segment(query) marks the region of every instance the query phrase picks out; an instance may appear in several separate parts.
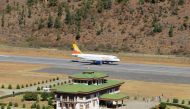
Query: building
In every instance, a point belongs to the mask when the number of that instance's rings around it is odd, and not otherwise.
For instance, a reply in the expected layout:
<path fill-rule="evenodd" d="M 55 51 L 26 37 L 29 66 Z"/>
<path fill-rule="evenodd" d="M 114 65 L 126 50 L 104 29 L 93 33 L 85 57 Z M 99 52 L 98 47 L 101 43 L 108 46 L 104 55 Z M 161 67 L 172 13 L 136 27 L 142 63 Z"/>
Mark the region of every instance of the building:
<path fill-rule="evenodd" d="M 88 72 L 84 72 L 77 74 L 76 74 L 69 76 L 69 79 L 73 80 L 72 81 L 72 83 L 63 85 L 62 86 L 58 86 L 53 89 L 54 93 L 55 93 L 56 109 L 100 109 L 101 106 L 110 106 L 112 107 L 123 106 L 123 102 L 126 97 L 126 95 L 118 93 L 121 91 L 119 89 L 120 87 L 124 82 L 119 81 L 115 80 L 111 80 L 105 79 L 109 76 L 108 75 L 103 73 L 90 71 L 86 71 Z"/>

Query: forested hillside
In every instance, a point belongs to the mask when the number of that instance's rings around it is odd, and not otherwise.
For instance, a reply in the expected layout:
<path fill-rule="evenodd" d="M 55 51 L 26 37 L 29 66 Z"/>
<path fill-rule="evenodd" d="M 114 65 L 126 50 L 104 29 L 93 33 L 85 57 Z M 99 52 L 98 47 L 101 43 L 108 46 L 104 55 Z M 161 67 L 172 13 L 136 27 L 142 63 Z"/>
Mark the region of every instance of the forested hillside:
<path fill-rule="evenodd" d="M 190 4 L 190 0 L 0 0 L 0 43 L 16 46 L 37 47 L 53 47 L 65 49 L 69 49 L 72 42 L 76 40 L 83 50 L 102 51 L 125 52 L 132 52 L 152 54 L 163 54 L 186 55 L 190 54 Z"/>

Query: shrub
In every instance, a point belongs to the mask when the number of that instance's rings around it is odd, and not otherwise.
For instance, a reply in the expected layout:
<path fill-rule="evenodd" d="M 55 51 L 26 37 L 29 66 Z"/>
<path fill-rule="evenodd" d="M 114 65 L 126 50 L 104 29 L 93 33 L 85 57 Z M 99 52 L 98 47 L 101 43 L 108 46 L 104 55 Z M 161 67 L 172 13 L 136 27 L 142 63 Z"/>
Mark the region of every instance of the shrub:
<path fill-rule="evenodd" d="M 47 108 L 43 105 L 42 109 L 46 109 Z"/>
<path fill-rule="evenodd" d="M 173 103 L 178 103 L 180 101 L 178 99 L 174 98 L 173 101 Z"/>
<path fill-rule="evenodd" d="M 36 85 L 36 83 L 33 84 Z"/>
<path fill-rule="evenodd" d="M 48 105 L 52 105 L 53 103 L 53 102 L 50 98 L 48 101 Z"/>
<path fill-rule="evenodd" d="M 24 104 L 23 103 L 22 108 L 26 108 L 26 105 Z"/>
<path fill-rule="evenodd" d="M 37 103 L 36 109 L 40 109 L 40 105 L 38 104 Z"/>
<path fill-rule="evenodd" d="M 48 81 L 49 80 L 44 81 L 47 83 Z"/>
<path fill-rule="evenodd" d="M 185 100 L 182 100 L 181 104 L 185 104 Z"/>
<path fill-rule="evenodd" d="M 11 106 L 13 105 L 12 102 L 9 102 L 8 105 Z"/>
<path fill-rule="evenodd" d="M 40 87 L 37 87 L 37 91 L 40 91 Z"/>
<path fill-rule="evenodd" d="M 2 104 L 1 109 L 4 109 L 4 105 L 3 106 Z"/>
<path fill-rule="evenodd" d="M 31 108 L 36 108 L 37 107 L 36 103 L 33 103 L 31 106 Z"/>
<path fill-rule="evenodd" d="M 40 84 L 40 82 L 37 83 Z"/>
<path fill-rule="evenodd" d="M 57 86 L 55 85 L 57 84 L 53 84 L 53 87 Z"/>
<path fill-rule="evenodd" d="M 190 106 L 190 101 L 188 103 Z"/>
<path fill-rule="evenodd" d="M 41 92 L 41 97 L 43 101 L 48 100 L 49 96 L 50 96 L 49 93 L 45 92 L 43 92 L 42 94 Z"/>
<path fill-rule="evenodd" d="M 18 103 L 16 103 L 15 102 L 14 107 L 18 107 Z"/>
<path fill-rule="evenodd" d="M 42 81 L 42 84 L 44 84 L 44 81 Z"/>
<path fill-rule="evenodd" d="M 24 85 L 22 85 L 21 88 L 24 88 Z"/>
<path fill-rule="evenodd" d="M 29 101 L 36 101 L 38 99 L 38 95 L 35 93 L 26 93 L 23 97 L 24 100 Z"/>
<path fill-rule="evenodd" d="M 60 85 L 60 83 L 57 83 L 57 85 Z"/>
<path fill-rule="evenodd" d="M 31 83 L 30 86 L 33 86 Z"/>
<path fill-rule="evenodd" d="M 55 78 L 53 78 L 53 81 L 55 81 Z"/>
<path fill-rule="evenodd" d="M 11 109 L 11 108 L 8 104 L 7 109 Z"/>
<path fill-rule="evenodd" d="M 16 89 L 20 89 L 20 85 L 17 84 Z"/>
<path fill-rule="evenodd" d="M 4 88 L 4 85 L 2 85 L 1 88 Z"/>
<path fill-rule="evenodd" d="M 168 100 L 167 98 L 167 102 L 170 102 L 169 98 Z"/>
<path fill-rule="evenodd" d="M 41 90 L 43 90 L 43 86 L 41 86 Z"/>
<path fill-rule="evenodd" d="M 159 108 L 160 109 L 166 109 L 166 104 L 164 103 L 160 103 Z"/>
<path fill-rule="evenodd" d="M 59 80 L 59 77 L 57 77 L 56 80 Z"/>
<path fill-rule="evenodd" d="M 9 83 L 8 89 L 12 89 L 12 85 L 10 84 Z"/>
<path fill-rule="evenodd" d="M 52 85 L 49 85 L 49 88 L 52 88 Z"/>

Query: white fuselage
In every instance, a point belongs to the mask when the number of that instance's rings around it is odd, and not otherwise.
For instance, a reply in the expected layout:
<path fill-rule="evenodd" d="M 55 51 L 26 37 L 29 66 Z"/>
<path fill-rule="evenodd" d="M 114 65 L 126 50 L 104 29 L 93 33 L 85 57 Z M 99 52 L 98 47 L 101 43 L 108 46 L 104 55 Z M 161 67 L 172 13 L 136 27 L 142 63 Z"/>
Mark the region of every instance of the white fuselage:
<path fill-rule="evenodd" d="M 90 54 L 71 54 L 73 55 L 81 59 L 81 60 L 88 61 L 93 61 L 96 62 L 94 61 L 108 62 L 118 62 L 121 60 L 117 57 L 112 55 L 104 55 Z"/>

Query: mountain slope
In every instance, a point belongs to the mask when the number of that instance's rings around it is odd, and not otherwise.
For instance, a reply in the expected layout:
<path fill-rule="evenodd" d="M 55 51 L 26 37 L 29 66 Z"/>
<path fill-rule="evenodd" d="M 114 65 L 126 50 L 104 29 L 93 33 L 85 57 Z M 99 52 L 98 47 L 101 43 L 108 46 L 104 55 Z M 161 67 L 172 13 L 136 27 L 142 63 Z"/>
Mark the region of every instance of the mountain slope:
<path fill-rule="evenodd" d="M 187 11 L 190 10 L 190 0 L 116 0 L 64 0 L 66 1 L 58 0 L 12 0 L 7 2 L 7 0 L 1 0 L 2 3 L 7 4 L 0 6 L 5 10 L 1 10 L 0 42 L 2 43 L 19 46 L 42 47 L 55 47 L 68 49 L 70 45 L 73 41 L 77 40 L 82 49 L 104 51 L 111 51 L 118 52 L 122 51 L 155 54 L 179 54 L 186 55 L 190 54 L 190 19 L 189 21 L 190 13 Z"/>

